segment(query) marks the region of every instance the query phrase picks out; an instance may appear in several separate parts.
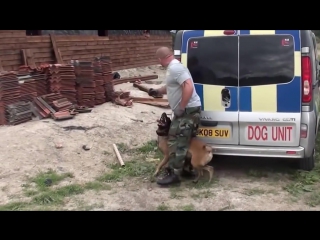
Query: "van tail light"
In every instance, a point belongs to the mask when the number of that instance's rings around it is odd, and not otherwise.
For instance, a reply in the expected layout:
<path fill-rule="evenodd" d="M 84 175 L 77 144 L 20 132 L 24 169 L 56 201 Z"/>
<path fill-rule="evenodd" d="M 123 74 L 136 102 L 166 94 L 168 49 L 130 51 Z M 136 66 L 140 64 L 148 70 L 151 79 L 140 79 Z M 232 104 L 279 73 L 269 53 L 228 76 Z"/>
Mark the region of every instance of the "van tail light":
<path fill-rule="evenodd" d="M 305 124 L 301 124 L 300 133 L 300 138 L 307 138 L 308 132 L 308 126 Z"/>
<path fill-rule="evenodd" d="M 310 57 L 306 56 L 303 56 L 302 59 L 302 75 L 301 79 L 302 83 L 302 102 L 304 103 L 308 103 L 311 101 L 312 95 L 312 77 L 311 64 Z"/>
<path fill-rule="evenodd" d="M 224 35 L 236 35 L 237 31 L 238 30 L 224 30 L 223 34 L 224 32 Z"/>

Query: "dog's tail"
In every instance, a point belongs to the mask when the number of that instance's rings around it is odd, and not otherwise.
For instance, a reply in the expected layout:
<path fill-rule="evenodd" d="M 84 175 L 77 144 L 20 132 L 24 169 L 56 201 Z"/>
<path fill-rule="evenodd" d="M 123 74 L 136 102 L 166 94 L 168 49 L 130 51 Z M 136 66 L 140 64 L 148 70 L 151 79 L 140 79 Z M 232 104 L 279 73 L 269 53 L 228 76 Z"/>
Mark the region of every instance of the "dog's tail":
<path fill-rule="evenodd" d="M 208 152 L 212 152 L 212 150 L 213 150 L 211 146 L 204 144 L 203 147 L 204 150 Z"/>
<path fill-rule="evenodd" d="M 206 152 L 206 157 L 204 161 L 206 162 L 203 162 L 203 166 L 207 165 L 212 159 L 213 155 L 213 151 L 212 147 L 208 145 L 204 145 L 203 148 Z"/>

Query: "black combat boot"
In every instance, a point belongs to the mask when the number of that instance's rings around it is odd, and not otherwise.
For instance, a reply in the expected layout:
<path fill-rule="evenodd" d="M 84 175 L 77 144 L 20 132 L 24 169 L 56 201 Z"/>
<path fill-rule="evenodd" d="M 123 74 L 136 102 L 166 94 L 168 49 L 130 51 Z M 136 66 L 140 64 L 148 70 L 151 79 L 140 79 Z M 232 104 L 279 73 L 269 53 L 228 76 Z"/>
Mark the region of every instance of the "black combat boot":
<path fill-rule="evenodd" d="M 195 177 L 195 175 L 193 171 L 193 168 L 191 164 L 191 158 L 187 157 L 186 158 L 184 164 L 184 165 L 180 174 L 180 176 L 187 179 L 191 179 Z"/>
<path fill-rule="evenodd" d="M 191 179 L 195 177 L 195 175 L 193 171 L 191 170 L 182 169 L 180 176 L 187 179 Z"/>
<path fill-rule="evenodd" d="M 173 172 L 175 171 L 169 168 L 166 168 L 166 173 L 162 179 L 157 180 L 157 184 L 162 185 L 160 186 L 164 186 L 172 184 L 179 183 L 180 181 L 179 177 Z"/>

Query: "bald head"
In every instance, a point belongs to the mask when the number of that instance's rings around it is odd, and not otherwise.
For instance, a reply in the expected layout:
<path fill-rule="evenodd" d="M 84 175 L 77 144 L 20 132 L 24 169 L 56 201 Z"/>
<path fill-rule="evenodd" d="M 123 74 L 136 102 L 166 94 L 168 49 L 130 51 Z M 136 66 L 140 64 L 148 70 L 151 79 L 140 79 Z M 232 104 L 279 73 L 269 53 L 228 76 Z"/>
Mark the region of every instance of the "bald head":
<path fill-rule="evenodd" d="M 158 48 L 156 52 L 156 56 L 161 59 L 165 59 L 173 55 L 172 51 L 167 47 L 161 47 L 159 48 Z"/>
<path fill-rule="evenodd" d="M 174 58 L 174 56 L 171 50 L 167 47 L 160 47 L 156 52 L 156 56 L 158 59 L 160 63 L 163 67 L 167 67 L 169 64 Z"/>

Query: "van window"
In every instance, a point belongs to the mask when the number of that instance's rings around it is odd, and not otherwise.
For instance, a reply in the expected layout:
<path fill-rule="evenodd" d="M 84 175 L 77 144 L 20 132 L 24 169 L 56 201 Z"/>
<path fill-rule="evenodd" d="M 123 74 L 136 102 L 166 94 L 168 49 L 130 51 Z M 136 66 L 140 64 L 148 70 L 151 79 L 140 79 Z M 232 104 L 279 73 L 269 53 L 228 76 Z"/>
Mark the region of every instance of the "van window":
<path fill-rule="evenodd" d="M 238 86 L 238 36 L 229 36 L 227 37 L 223 36 L 221 37 L 212 37 L 190 38 L 188 42 L 187 54 L 187 65 L 195 83 L 219 85 L 224 86 Z"/>
<path fill-rule="evenodd" d="M 294 76 L 294 43 L 292 35 L 272 35 L 254 36 L 239 36 L 239 86 L 251 86 L 273 84 L 280 84 L 287 83 L 293 80 Z"/>

